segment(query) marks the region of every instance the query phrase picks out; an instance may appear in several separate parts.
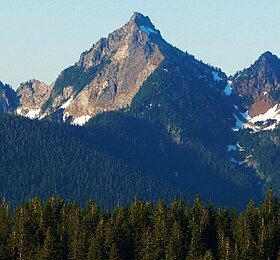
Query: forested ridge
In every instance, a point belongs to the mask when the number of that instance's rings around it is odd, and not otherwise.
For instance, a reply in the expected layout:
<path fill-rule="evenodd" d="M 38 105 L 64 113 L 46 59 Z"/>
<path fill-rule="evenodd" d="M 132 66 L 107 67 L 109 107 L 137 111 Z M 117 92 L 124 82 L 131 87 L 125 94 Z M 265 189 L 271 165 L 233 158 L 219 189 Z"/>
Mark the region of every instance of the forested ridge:
<path fill-rule="evenodd" d="M 74 200 L 81 205 L 84 205 L 90 196 L 104 208 L 108 209 L 113 207 L 117 201 L 124 204 L 138 196 L 146 200 L 155 201 L 160 198 L 171 200 L 173 196 L 182 194 L 180 187 L 170 184 L 160 176 L 150 175 L 119 159 L 113 154 L 99 146 L 99 142 L 106 143 L 98 133 L 90 128 L 76 127 L 63 124 L 33 121 L 20 117 L 5 115 L 0 115 L 0 196 L 5 197 L 13 207 L 30 198 L 37 196 L 43 199 L 54 194 L 59 194 L 68 200 Z"/>
<path fill-rule="evenodd" d="M 280 159 L 279 155 L 280 151 L 280 145 L 279 141 L 280 135 L 280 128 L 278 127 L 273 131 L 263 131 L 254 133 L 247 129 L 243 129 L 238 132 L 240 143 L 240 145 L 245 148 L 235 154 L 239 156 L 241 160 L 245 160 L 247 164 L 254 168 L 259 176 L 265 180 L 268 184 L 272 186 L 278 197 L 280 194 L 280 181 L 279 177 L 280 171 Z"/>
<path fill-rule="evenodd" d="M 102 211 L 97 204 L 90 199 L 85 208 L 81 208 L 75 203 L 65 202 L 59 197 L 50 197 L 43 202 L 37 197 L 19 206 L 11 214 L 8 202 L 3 200 L 0 209 L 0 259 L 131 259 L 248 259 L 275 259 L 280 256 L 280 207 L 279 202 L 270 189 L 262 204 L 256 208 L 252 200 L 243 212 L 239 213 L 235 207 L 231 209 L 216 207 L 210 202 L 205 206 L 199 197 L 195 198 L 192 204 L 186 203 L 181 199 L 174 198 L 172 203 L 166 205 L 162 199 L 155 204 L 137 199 L 123 207 L 116 205 L 112 211 Z"/>
<path fill-rule="evenodd" d="M 137 197 L 154 202 L 160 198 L 170 202 L 174 196 L 185 196 L 192 198 L 199 193 L 204 201 L 212 200 L 216 204 L 221 203 L 230 207 L 236 202 L 243 209 L 252 197 L 259 203 L 261 195 L 250 172 L 243 171 L 231 167 L 219 157 L 215 157 L 198 142 L 189 140 L 188 147 L 174 143 L 157 125 L 121 112 L 111 112 L 96 116 L 88 126 L 78 127 L 46 121 L 34 121 L 19 117 L 0 114 L 0 196 L 5 197 L 13 208 L 21 202 L 37 196 L 43 199 L 54 194 L 60 194 L 65 200 L 74 200 L 80 205 L 84 205 L 89 197 L 93 198 L 103 209 L 110 209 L 118 201 L 123 205 Z"/>

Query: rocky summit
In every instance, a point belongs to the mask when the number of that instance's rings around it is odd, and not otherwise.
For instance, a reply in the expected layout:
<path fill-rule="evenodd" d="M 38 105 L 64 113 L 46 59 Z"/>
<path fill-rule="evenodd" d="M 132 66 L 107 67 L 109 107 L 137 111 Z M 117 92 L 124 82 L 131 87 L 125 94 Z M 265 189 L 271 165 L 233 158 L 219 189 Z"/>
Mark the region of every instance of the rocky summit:
<path fill-rule="evenodd" d="M 246 118 L 248 122 L 245 126 L 253 129 L 257 131 L 260 130 L 269 130 L 274 129 L 276 125 L 280 122 L 280 105 L 279 107 L 280 99 L 280 59 L 269 51 L 262 54 L 257 61 L 248 68 L 236 73 L 232 79 L 232 86 L 234 94 L 237 95 L 244 109 L 248 111 Z"/>
<path fill-rule="evenodd" d="M 20 115 L 31 118 L 31 119 L 36 118 L 40 115 L 40 112 L 43 105 L 48 99 L 50 95 L 52 88 L 52 86 L 48 86 L 43 82 L 36 80 L 33 79 L 21 84 L 17 90 L 17 95 L 19 99 L 19 106 L 17 109 L 17 114 Z"/>
<path fill-rule="evenodd" d="M 178 72 L 181 65 L 187 69 L 183 72 L 188 74 L 191 80 L 196 79 L 202 84 L 222 90 L 226 87 L 226 78 L 225 74 L 196 60 L 193 56 L 189 55 L 167 43 L 162 37 L 160 31 L 156 29 L 148 17 L 138 13 L 134 13 L 127 24 L 120 28 L 109 34 L 107 38 L 102 38 L 87 51 L 83 52 L 76 63 L 62 71 L 52 85 L 48 86 L 44 83 L 36 80 L 31 80 L 21 84 L 17 91 L 19 99 L 19 105 L 16 111 L 17 114 L 34 119 L 40 119 L 44 117 L 57 121 L 62 121 L 74 124 L 83 125 L 91 118 L 100 113 L 107 111 L 112 111 L 130 107 L 132 101 L 139 90 L 144 83 L 165 60 L 168 65 L 163 68 L 165 74 L 168 70 L 167 66 L 173 66 L 178 67 Z"/>
<path fill-rule="evenodd" d="M 280 90 L 280 61 L 276 55 L 274 55 L 270 52 L 266 52 L 259 57 L 259 58 L 253 65 L 246 69 L 242 71 L 235 74 L 233 81 L 232 86 L 235 92 L 239 94 L 240 97 L 242 97 L 242 101 L 245 108 L 249 109 L 249 115 L 254 116 L 266 112 L 270 108 L 276 103 L 274 96 L 274 92 Z"/>
<path fill-rule="evenodd" d="M 87 51 L 81 54 L 80 59 L 72 66 L 64 70 L 55 81 L 49 98 L 39 115 L 56 112 L 62 114 L 62 120 L 65 121 L 70 118 L 73 124 L 83 124 L 92 117 L 101 112 L 120 109 L 129 106 L 133 98 L 143 83 L 148 77 L 159 65 L 163 61 L 164 57 L 159 48 L 158 43 L 163 40 L 159 32 L 151 22 L 149 18 L 138 13 L 134 13 L 129 22 L 119 29 L 109 34 L 107 38 L 102 38 Z"/>
<path fill-rule="evenodd" d="M 163 39 L 159 30 L 154 26 L 149 18 L 139 13 L 134 13 L 127 24 L 109 34 L 107 38 L 102 38 L 98 41 L 88 50 L 82 53 L 76 63 L 62 71 L 54 82 L 49 86 L 42 82 L 34 79 L 21 84 L 15 93 L 8 85 L 0 84 L 0 97 L 1 111 L 16 114 L 34 119 L 48 118 L 55 121 L 60 121 L 82 125 L 97 114 L 108 111 L 113 111 L 130 107 L 133 99 L 150 76 L 161 66 L 163 71 L 168 72 L 169 67 L 175 68 L 187 77 L 190 85 L 204 85 L 217 90 L 227 96 L 231 96 L 227 100 L 227 107 L 234 104 L 234 109 L 227 109 L 230 115 L 225 116 L 231 121 L 237 120 L 236 124 L 237 128 L 244 125 L 255 130 L 266 130 L 273 129 L 280 121 L 280 69 L 280 61 L 277 56 L 268 51 L 261 55 L 255 63 L 249 67 L 229 78 L 220 70 L 207 65 L 197 60 L 192 56 L 172 46 Z M 215 97 L 217 102 L 224 103 L 223 98 Z"/>
<path fill-rule="evenodd" d="M 61 121 L 81 125 L 85 124 L 89 119 L 102 112 L 118 110 L 130 107 L 132 100 L 146 81 L 163 63 L 161 71 L 170 77 L 169 67 L 175 68 L 178 74 L 186 74 L 190 85 L 193 85 L 195 81 L 207 88 L 208 87 L 221 91 L 226 90 L 226 75 L 219 70 L 200 62 L 190 55 L 174 47 L 163 39 L 160 32 L 152 23 L 148 17 L 135 12 L 127 24 L 111 33 L 106 38 L 102 38 L 98 41 L 87 51 L 83 52 L 76 63 L 62 71 L 54 82 L 49 86 L 38 80 L 30 80 L 21 84 L 14 95 L 18 100 L 12 109 L 4 112 L 14 112 L 19 115 L 35 119 L 47 118 L 54 121 Z"/>

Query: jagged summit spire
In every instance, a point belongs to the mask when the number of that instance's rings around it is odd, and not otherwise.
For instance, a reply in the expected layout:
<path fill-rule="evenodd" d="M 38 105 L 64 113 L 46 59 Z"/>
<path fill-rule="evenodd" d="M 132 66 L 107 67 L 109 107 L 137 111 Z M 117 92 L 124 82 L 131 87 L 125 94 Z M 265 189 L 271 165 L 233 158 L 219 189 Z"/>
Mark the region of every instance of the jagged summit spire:
<path fill-rule="evenodd" d="M 140 24 L 144 22 L 144 23 L 148 23 L 146 22 L 151 23 L 149 24 L 153 26 L 153 24 L 151 22 L 150 18 L 148 16 L 144 16 L 144 15 L 138 12 L 134 12 L 131 18 L 130 17 L 130 22 L 133 22 L 137 24 L 141 23 Z"/>
<path fill-rule="evenodd" d="M 276 55 L 269 51 L 267 51 L 263 53 L 254 64 L 253 66 L 258 68 L 262 70 L 263 71 L 269 71 L 274 73 L 279 80 L 280 76 L 280 60 Z"/>
<path fill-rule="evenodd" d="M 264 52 L 260 57 L 263 57 L 261 56 L 266 57 L 274 56 L 272 52 L 268 51 Z"/>
<path fill-rule="evenodd" d="M 134 12 L 134 13 L 130 19 L 129 23 L 133 23 L 135 24 L 144 32 L 149 36 L 151 35 L 155 35 L 160 36 L 161 39 L 160 31 L 156 29 L 154 25 L 151 21 L 149 17 L 137 12 Z"/>
<path fill-rule="evenodd" d="M 278 57 L 271 52 L 269 51 L 264 52 L 261 56 L 260 56 L 258 60 L 261 61 L 276 62 L 278 61 Z"/>

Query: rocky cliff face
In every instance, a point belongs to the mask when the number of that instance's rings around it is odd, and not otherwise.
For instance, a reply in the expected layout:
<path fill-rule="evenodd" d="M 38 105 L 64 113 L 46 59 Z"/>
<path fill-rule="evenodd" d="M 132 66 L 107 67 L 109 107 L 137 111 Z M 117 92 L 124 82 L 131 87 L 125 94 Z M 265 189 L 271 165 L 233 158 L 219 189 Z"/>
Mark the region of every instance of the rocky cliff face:
<path fill-rule="evenodd" d="M 68 68 L 61 73 L 55 82 L 49 99 L 44 108 L 46 113 L 63 110 L 63 121 L 70 117 L 73 124 L 82 124 L 90 118 L 101 112 L 119 109 L 129 106 L 133 98 L 143 83 L 149 76 L 159 65 L 163 61 L 164 57 L 159 48 L 158 42 L 164 42 L 159 32 L 148 18 L 136 12 L 131 18 L 129 22 L 121 28 L 109 34 L 107 38 L 100 39 L 90 50 L 83 53 L 77 63 L 73 66 Z"/>
<path fill-rule="evenodd" d="M 249 110 L 249 114 L 253 116 L 264 113 L 270 108 L 274 106 L 277 102 L 274 97 L 276 92 L 280 89 L 280 61 L 277 56 L 269 52 L 266 52 L 259 57 L 259 58 L 252 66 L 245 70 L 236 74 L 233 79 L 232 87 L 236 93 L 240 96 L 245 107 Z"/>
<path fill-rule="evenodd" d="M 247 126 L 257 130 L 268 130 L 273 129 L 280 121 L 279 107 L 280 99 L 280 59 L 275 55 L 270 52 L 266 52 L 259 57 L 259 58 L 252 66 L 234 75 L 232 83 L 232 88 L 237 95 L 244 107 L 248 110 L 248 114 L 247 118 L 249 122 Z"/>
<path fill-rule="evenodd" d="M 16 94 L 14 90 L 9 85 L 5 84 L 5 86 L 0 80 L 0 112 L 3 113 L 11 113 L 17 107 L 18 103 L 18 99 Z"/>
<path fill-rule="evenodd" d="M 17 114 L 31 118 L 31 119 L 38 118 L 41 116 L 41 109 L 43 105 L 48 99 L 50 95 L 52 88 L 52 86 L 48 86 L 43 82 L 36 80 L 33 79 L 21 84 L 17 90 L 17 93 L 19 100 L 20 105 L 17 109 Z"/>
<path fill-rule="evenodd" d="M 226 75 L 219 70 L 210 67 L 198 61 L 192 56 L 181 51 L 166 42 L 162 37 L 160 33 L 151 22 L 149 18 L 135 12 L 129 22 L 119 29 L 109 34 L 107 38 L 102 38 L 87 51 L 83 52 L 76 63 L 62 71 L 53 84 L 49 86 L 42 82 L 35 80 L 31 80 L 20 85 L 17 94 L 20 102 L 16 110 L 16 114 L 35 119 L 39 119 L 46 116 L 52 120 L 70 122 L 68 123 L 83 125 L 91 118 L 100 113 L 130 107 L 133 99 L 145 81 L 158 69 L 170 75 L 169 66 L 176 70 L 176 74 L 185 74 L 185 76 L 179 75 L 179 79 L 186 76 L 189 85 L 201 85 L 225 92 L 226 80 Z"/>
<path fill-rule="evenodd" d="M 160 33 L 151 22 L 149 18 L 135 12 L 129 22 L 119 29 L 109 34 L 107 38 L 102 38 L 87 51 L 83 52 L 76 63 L 62 71 L 53 84 L 49 86 L 42 82 L 35 80 L 31 80 L 21 84 L 17 92 L 19 100 L 19 105 L 7 106 L 8 99 L 4 99 L 4 93 L 2 97 L 4 106 L 1 110 L 8 111 L 12 108 L 16 108 L 16 113 L 33 119 L 48 116 L 52 119 L 82 125 L 86 123 L 89 119 L 102 112 L 116 110 L 131 106 L 132 100 L 147 80 L 157 71 L 164 71 L 169 77 L 170 83 L 176 76 L 176 85 L 183 79 L 189 86 L 193 86 L 195 93 L 203 86 L 202 95 L 208 96 L 216 91 L 221 94 L 214 98 L 216 103 L 223 103 L 227 107 L 232 107 L 231 103 L 235 104 L 234 108 L 226 109 L 230 115 L 226 118 L 231 118 L 234 113 L 239 127 L 249 120 L 256 129 L 264 129 L 280 123 L 280 68 L 280 61 L 276 56 L 269 52 L 264 53 L 251 67 L 235 74 L 233 78 L 227 83 L 227 77 L 222 71 L 206 65 L 198 61 L 192 56 L 185 53 L 170 45 L 162 38 Z M 158 73 L 151 85 L 157 84 L 162 75 Z M 242 107 L 249 111 L 246 115 L 242 108 L 239 112 L 237 107 Z M 224 96 L 230 96 L 226 101 L 224 101 Z M 239 99 L 237 104 L 233 97 Z M 163 79 L 161 85 L 166 84 Z M 217 112 L 220 109 L 212 109 Z"/>

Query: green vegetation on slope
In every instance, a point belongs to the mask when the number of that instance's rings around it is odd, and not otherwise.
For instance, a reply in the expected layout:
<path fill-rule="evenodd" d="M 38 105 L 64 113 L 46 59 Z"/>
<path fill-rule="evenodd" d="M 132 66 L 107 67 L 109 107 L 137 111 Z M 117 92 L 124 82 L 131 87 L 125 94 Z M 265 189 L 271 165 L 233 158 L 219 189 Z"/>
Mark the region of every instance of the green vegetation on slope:
<path fill-rule="evenodd" d="M 161 197 L 171 201 L 173 196 L 182 194 L 181 190 L 174 185 L 170 185 L 159 176 L 155 177 L 142 172 L 131 165 L 114 157 L 107 152 L 97 148 L 97 144 L 89 139 L 92 135 L 98 137 L 98 131 L 93 132 L 89 129 L 45 122 L 32 121 L 24 118 L 5 115 L 0 115 L 0 196 L 5 198 L 14 206 L 20 202 L 36 196 L 45 198 L 53 194 L 59 194 L 66 199 L 74 200 L 83 205 L 90 196 L 104 208 L 110 208 L 118 201 L 123 204 L 134 199 L 135 196 L 154 201 Z"/>
<path fill-rule="evenodd" d="M 44 198 L 53 194 L 59 194 L 66 199 L 74 200 L 83 205 L 90 196 L 104 208 L 110 208 L 118 201 L 122 204 L 133 200 L 135 196 L 141 197 L 144 201 L 148 200 L 155 201 L 160 198 L 170 201 L 175 195 L 186 196 L 193 199 L 194 194 L 200 194 L 205 202 L 210 199 L 214 202 L 229 206 L 237 202 L 242 208 L 252 197 L 259 201 L 261 196 L 260 191 L 256 187 L 254 178 L 244 171 L 231 167 L 226 160 L 222 160 L 193 139 L 188 146 L 176 144 L 156 125 L 141 119 L 117 112 L 113 112 L 100 115 L 94 118 L 87 127 L 76 127 L 65 124 L 56 124 L 45 121 L 32 121 L 24 118 L 5 115 L 0 115 L 0 196 L 5 197 L 14 206 L 24 200 L 37 196 Z"/>
<path fill-rule="evenodd" d="M 44 202 L 37 198 L 31 200 L 17 207 L 14 213 L 10 213 L 8 205 L 4 200 L 0 206 L 0 259 L 98 259 L 102 260 L 113 259 L 209 259 L 275 259 L 280 256 L 280 212 L 279 201 L 275 198 L 270 189 L 262 205 L 256 208 L 252 200 L 243 212 L 238 214 L 236 208 L 230 210 L 222 207 L 215 209 L 210 202 L 206 207 L 197 196 L 192 205 L 184 204 L 183 200 L 174 199 L 168 206 L 161 199 L 154 206 L 151 202 L 144 203 L 140 200 L 136 199 L 125 207 L 116 206 L 112 211 L 103 212 L 96 203 L 90 200 L 84 210 L 75 203 L 66 203 L 58 197 L 50 197 Z"/>
<path fill-rule="evenodd" d="M 254 133 L 247 129 L 240 130 L 239 133 L 240 144 L 245 150 L 238 155 L 241 156 L 245 159 L 247 156 L 247 164 L 254 168 L 261 177 L 267 181 L 268 185 L 271 185 L 278 197 L 280 194 L 280 155 L 279 157 L 280 151 L 280 129 L 279 127 L 273 131 L 262 131 Z"/>

